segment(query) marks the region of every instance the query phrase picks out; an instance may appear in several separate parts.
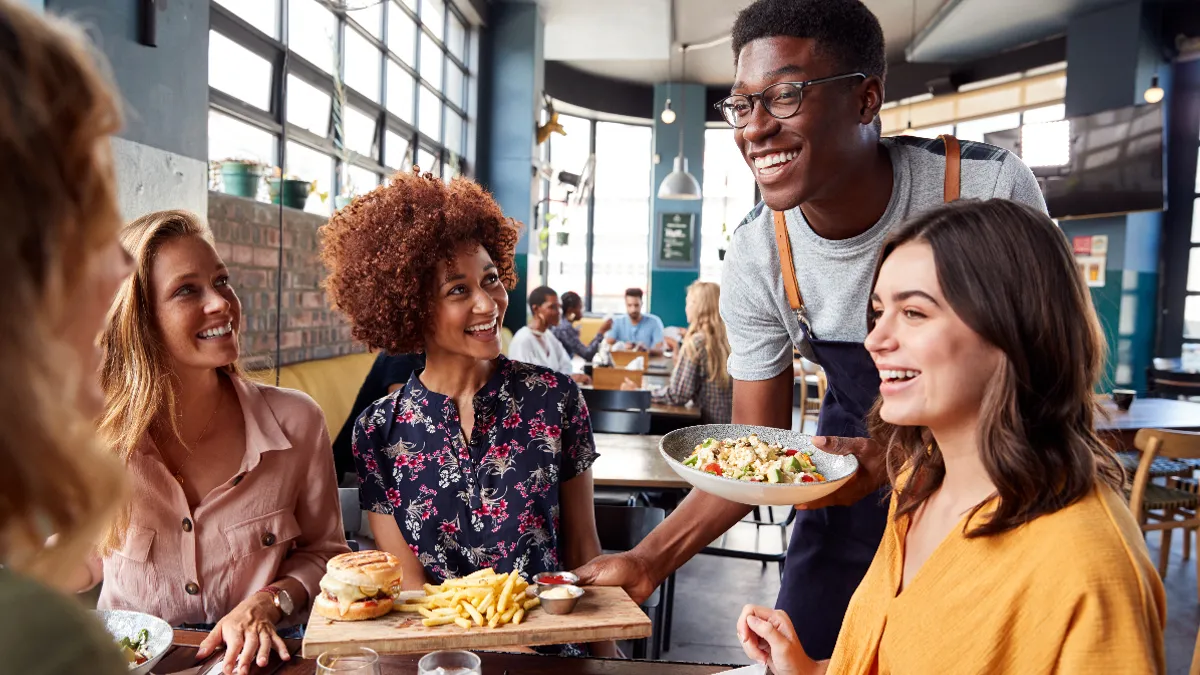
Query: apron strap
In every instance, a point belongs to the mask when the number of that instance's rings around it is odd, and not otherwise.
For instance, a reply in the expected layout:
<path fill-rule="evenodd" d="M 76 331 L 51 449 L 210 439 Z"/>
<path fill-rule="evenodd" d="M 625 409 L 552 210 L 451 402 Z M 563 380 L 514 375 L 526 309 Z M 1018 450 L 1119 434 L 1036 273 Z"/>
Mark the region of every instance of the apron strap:
<path fill-rule="evenodd" d="M 785 292 L 790 306 L 793 311 L 800 312 L 804 310 L 803 301 L 799 288 L 793 260 L 784 212 L 773 212 L 776 243 L 784 282 Z"/>
<path fill-rule="evenodd" d="M 953 135 L 945 134 L 940 136 L 944 144 L 946 161 L 944 184 L 944 201 L 948 203 L 960 199 L 961 175 L 961 151 L 959 142 Z"/>

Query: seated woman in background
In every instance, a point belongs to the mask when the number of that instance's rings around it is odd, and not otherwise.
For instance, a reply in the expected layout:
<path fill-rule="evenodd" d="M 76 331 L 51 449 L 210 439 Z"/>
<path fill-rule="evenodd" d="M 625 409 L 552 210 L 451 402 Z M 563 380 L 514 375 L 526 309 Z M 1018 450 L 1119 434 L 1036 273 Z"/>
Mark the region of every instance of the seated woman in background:
<path fill-rule="evenodd" d="M 517 331 L 508 347 L 508 359 L 541 366 L 569 376 L 577 382 L 585 384 L 590 382 L 590 378 L 583 374 L 573 374 L 572 360 L 561 342 L 547 331 L 557 326 L 561 320 L 561 308 L 556 291 L 548 287 L 543 286 L 535 288 L 530 294 L 528 300 L 532 315 L 531 322 Z"/>
<path fill-rule="evenodd" d="M 601 553 L 594 519 L 591 465 L 597 458 L 588 413 L 579 388 L 569 377 L 543 367 L 511 361 L 501 355 L 500 330 L 515 277 L 513 261 L 519 226 L 504 216 L 490 195 L 475 183 L 459 177 L 447 183 L 413 168 L 339 211 L 322 230 L 322 255 L 330 274 L 325 283 L 338 309 L 352 321 L 354 337 L 372 347 L 396 353 L 424 352 L 426 368 L 413 374 L 404 388 L 370 406 L 357 420 L 351 450 L 358 463 L 361 502 L 379 547 L 401 558 L 405 589 L 413 589 L 487 568 L 526 575 L 571 568 Z"/>
<path fill-rule="evenodd" d="M 580 337 L 580 332 L 573 324 L 583 318 L 583 305 L 582 298 L 572 290 L 562 295 L 561 299 L 562 319 L 557 326 L 551 326 L 551 331 L 571 356 L 578 356 L 590 363 L 599 350 L 606 333 L 613 326 L 613 321 L 610 317 L 604 321 L 589 344 L 584 345 Z"/>
<path fill-rule="evenodd" d="M 119 100 L 104 73 L 103 59 L 89 49 L 83 31 L 63 20 L 35 14 L 21 5 L 1 0 L 0 29 L 5 47 L 0 50 L 0 81 L 6 83 L 0 108 L 0 154 L 7 162 L 0 192 L 6 215 L 0 233 L 0 311 L 6 319 L 0 323 L 0 656 L 0 671 L 25 675 L 125 675 L 129 669 L 102 625 L 74 599 L 60 592 L 64 574 L 79 566 L 125 494 L 122 468 L 100 449 L 92 421 L 104 408 L 97 376 L 101 357 L 95 345 L 113 297 L 132 267 L 117 238 L 120 223 L 109 137 L 120 128 Z M 48 532 L 57 533 L 52 547 L 45 546 Z"/>
<path fill-rule="evenodd" d="M 1112 453 L 1094 431 L 1095 387 L 1103 368 L 1104 342 L 1092 304 L 1065 237 L 1046 215 L 1018 203 L 995 200 L 950 204 L 907 223 L 888 236 L 877 267 L 866 344 L 882 378 L 881 398 L 872 412 L 871 435 L 885 449 L 894 487 L 887 530 L 869 571 L 852 598 L 831 661 L 815 662 L 806 656 L 785 613 L 747 606 L 737 626 L 746 653 L 780 675 L 819 673 L 1163 673 L 1165 600 L 1162 583 L 1149 559 L 1139 528 L 1121 496 L 1122 472 Z"/>
<path fill-rule="evenodd" d="M 688 287 L 685 310 L 689 325 L 680 345 L 670 338 L 664 340 L 676 354 L 674 368 L 669 385 L 653 391 L 654 400 L 673 405 L 684 405 L 692 401 L 700 410 L 703 424 L 730 424 L 732 413 L 733 383 L 726 366 L 730 351 L 725 325 L 719 313 L 720 289 L 718 284 L 698 281 Z M 622 389 L 637 389 L 632 381 L 627 380 Z"/>
<path fill-rule="evenodd" d="M 135 258 L 135 273 L 119 294 L 103 341 L 106 408 L 100 424 L 101 437 L 128 467 L 133 486 L 132 503 L 110 529 L 80 591 L 103 580 L 100 608 L 133 609 L 157 615 L 171 624 L 213 629 L 200 647 L 201 658 L 225 644 L 227 669 L 245 673 L 254 662 L 265 665 L 273 649 L 286 659 L 288 651 L 275 629 L 302 625 L 329 558 L 348 550 L 342 529 L 330 444 L 322 412 L 307 394 L 250 382 L 238 367 L 241 306 L 207 228 L 193 213 L 166 210 L 144 216 L 123 229 L 122 241 Z"/>

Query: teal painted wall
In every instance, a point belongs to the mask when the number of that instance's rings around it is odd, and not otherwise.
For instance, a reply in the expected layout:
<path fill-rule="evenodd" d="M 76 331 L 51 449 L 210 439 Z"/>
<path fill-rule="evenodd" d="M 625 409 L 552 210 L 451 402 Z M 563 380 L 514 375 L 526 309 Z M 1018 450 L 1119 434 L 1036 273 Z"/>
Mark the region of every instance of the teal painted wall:
<path fill-rule="evenodd" d="M 689 171 L 703 184 L 705 89 L 702 85 L 673 83 L 667 84 L 661 83 L 654 86 L 654 151 L 659 159 L 653 171 L 651 222 L 649 310 L 660 317 L 666 326 L 687 326 L 685 306 L 687 287 L 699 278 L 702 222 L 702 200 L 662 200 L 657 197 L 658 186 L 673 169 L 674 159 L 679 152 L 680 124 L 684 133 L 684 155 L 689 163 Z M 662 213 L 694 213 L 693 248 L 693 264 L 685 267 L 659 265 L 659 220 Z M 677 117 L 672 125 L 663 124 L 658 115 L 669 96 Z"/>
<path fill-rule="evenodd" d="M 516 247 L 516 268 L 519 279 L 517 286 L 509 295 L 510 301 L 504 325 L 514 332 L 526 324 L 526 299 L 529 287 L 529 253 L 535 186 L 532 169 L 535 152 L 535 125 L 541 105 L 544 79 L 543 39 L 545 26 L 535 2 L 500 2 L 490 4 L 489 42 L 484 56 L 490 61 L 492 72 L 487 93 L 481 100 L 480 117 L 489 119 L 488 135 L 481 149 L 481 181 L 492 193 L 506 216 L 513 218 L 525 225 Z"/>
<path fill-rule="evenodd" d="M 1065 221 L 1060 224 L 1068 237 L 1104 234 L 1109 236 L 1105 287 L 1090 289 L 1109 348 L 1104 388 L 1119 386 L 1145 391 L 1145 371 L 1153 360 L 1158 302 L 1158 261 L 1162 224 L 1162 213 L 1140 213 Z M 1142 94 L 1156 73 L 1170 100 L 1169 70 L 1162 59 L 1156 27 L 1162 22 L 1155 7 L 1141 0 L 1128 0 L 1095 11 L 1069 18 L 1067 30 L 1067 65 L 1066 116 L 1071 117 L 1142 103 Z"/>

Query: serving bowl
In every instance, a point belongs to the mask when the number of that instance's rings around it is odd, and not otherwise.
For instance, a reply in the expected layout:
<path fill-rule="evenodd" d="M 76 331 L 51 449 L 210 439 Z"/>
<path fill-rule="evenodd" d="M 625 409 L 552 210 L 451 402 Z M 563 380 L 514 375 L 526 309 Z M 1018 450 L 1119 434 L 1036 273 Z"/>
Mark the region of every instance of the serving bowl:
<path fill-rule="evenodd" d="M 659 448 L 662 456 L 678 475 L 696 488 L 732 501 L 748 505 L 782 506 L 804 504 L 829 495 L 847 482 L 858 469 L 858 460 L 852 455 L 837 455 L 825 452 L 813 446 L 810 434 L 752 425 L 698 425 L 675 430 L 662 437 Z M 684 465 L 683 461 L 691 455 L 697 445 L 709 438 L 720 440 L 744 438 L 756 434 L 763 442 L 774 443 L 809 454 L 813 463 L 826 481 L 786 484 L 749 481 L 729 478 L 709 473 Z"/>
<path fill-rule="evenodd" d="M 134 638 L 143 628 L 149 632 L 149 639 L 146 651 L 149 655 L 148 660 L 137 666 L 129 669 L 130 675 L 148 675 L 153 667 L 163 658 L 172 645 L 173 639 L 173 628 L 160 618 L 140 612 L 125 610 L 95 610 L 96 615 L 116 642 L 125 637 Z"/>

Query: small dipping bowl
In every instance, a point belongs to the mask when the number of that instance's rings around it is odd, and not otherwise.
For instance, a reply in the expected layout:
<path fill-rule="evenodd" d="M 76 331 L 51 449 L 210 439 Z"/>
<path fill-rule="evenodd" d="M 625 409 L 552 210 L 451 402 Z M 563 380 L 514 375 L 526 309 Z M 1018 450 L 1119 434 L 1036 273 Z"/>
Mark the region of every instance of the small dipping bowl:
<path fill-rule="evenodd" d="M 583 588 L 573 585 L 555 584 L 557 585 L 538 585 L 537 595 L 540 599 L 540 605 L 547 613 L 557 615 L 569 614 L 573 611 L 579 600 L 586 593 Z M 552 597 L 561 595 L 565 597 Z"/>
<path fill-rule="evenodd" d="M 543 572 L 538 574 L 533 577 L 533 584 L 529 587 L 528 595 L 535 596 L 539 590 L 555 586 L 564 585 L 570 585 L 577 586 L 579 583 L 579 577 L 571 572 L 561 571 L 557 572 Z"/>

